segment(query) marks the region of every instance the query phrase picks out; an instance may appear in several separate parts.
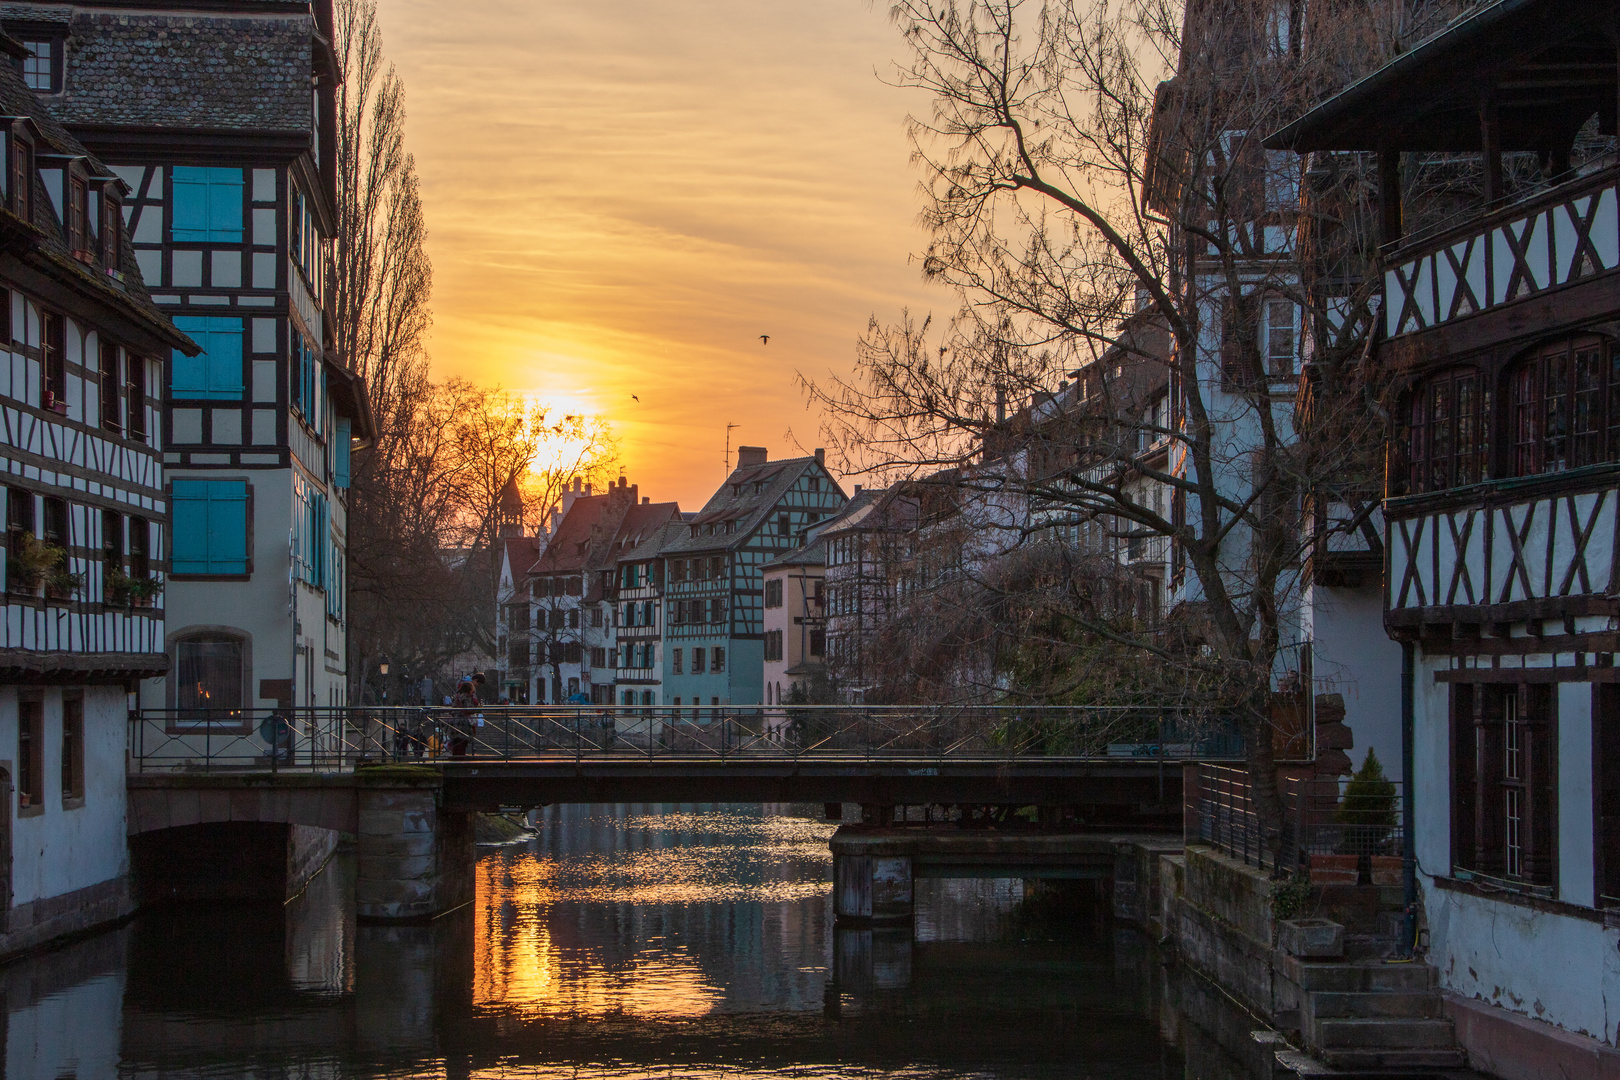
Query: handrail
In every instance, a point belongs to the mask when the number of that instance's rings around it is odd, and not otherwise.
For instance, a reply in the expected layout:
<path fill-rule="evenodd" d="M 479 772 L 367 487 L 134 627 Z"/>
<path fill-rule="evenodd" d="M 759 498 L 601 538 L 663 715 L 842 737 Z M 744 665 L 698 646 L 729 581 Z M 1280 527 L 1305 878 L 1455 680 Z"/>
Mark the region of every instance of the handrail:
<path fill-rule="evenodd" d="M 366 706 L 236 710 L 143 710 L 130 714 L 129 754 L 135 771 L 346 771 L 363 764 L 428 762 L 452 766 L 462 762 L 583 760 L 590 758 L 703 761 L 840 759 L 930 761 L 1077 759 L 1217 759 L 1243 756 L 1235 723 L 1221 716 L 1144 707 L 992 706 L 652 706 L 556 705 L 461 708 L 438 706 Z"/>

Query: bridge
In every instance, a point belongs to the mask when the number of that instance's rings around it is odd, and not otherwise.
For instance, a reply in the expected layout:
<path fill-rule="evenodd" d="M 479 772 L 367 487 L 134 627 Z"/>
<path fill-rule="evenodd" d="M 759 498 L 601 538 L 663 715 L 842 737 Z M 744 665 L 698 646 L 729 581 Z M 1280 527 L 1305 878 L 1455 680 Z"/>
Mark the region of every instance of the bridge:
<path fill-rule="evenodd" d="M 1243 743 L 1220 718 L 1149 709 L 985 706 L 640 707 L 556 706 L 485 708 L 330 708 L 213 712 L 147 711 L 131 715 L 128 827 L 139 885 L 151 899 L 211 884 L 220 861 L 253 862 L 243 852 L 266 852 L 247 872 L 290 894 L 340 832 L 358 836 L 360 916 L 373 919 L 423 919 L 471 899 L 472 813 L 564 802 L 807 802 L 860 804 L 868 825 L 888 825 L 908 806 L 951 820 L 989 821 L 1015 807 L 1040 806 L 1043 820 L 1069 829 L 1179 829 L 1182 762 L 1241 759 Z"/>

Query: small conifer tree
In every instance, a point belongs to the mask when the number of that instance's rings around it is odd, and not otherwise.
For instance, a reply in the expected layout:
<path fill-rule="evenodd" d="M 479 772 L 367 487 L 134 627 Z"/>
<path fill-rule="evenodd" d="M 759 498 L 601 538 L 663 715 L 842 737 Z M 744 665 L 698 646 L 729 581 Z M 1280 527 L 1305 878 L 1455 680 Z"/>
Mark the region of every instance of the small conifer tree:
<path fill-rule="evenodd" d="M 1344 827 L 1342 847 L 1348 851 L 1358 853 L 1375 853 L 1391 833 L 1396 823 L 1396 793 L 1394 784 L 1387 778 L 1373 748 L 1369 748 L 1363 763 L 1348 782 L 1335 816 L 1336 821 Z"/>

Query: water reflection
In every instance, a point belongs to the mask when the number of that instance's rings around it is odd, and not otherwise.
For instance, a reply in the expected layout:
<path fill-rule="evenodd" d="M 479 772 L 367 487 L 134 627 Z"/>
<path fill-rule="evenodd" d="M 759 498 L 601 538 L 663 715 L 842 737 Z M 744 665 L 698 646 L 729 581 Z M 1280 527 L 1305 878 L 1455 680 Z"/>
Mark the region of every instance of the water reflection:
<path fill-rule="evenodd" d="M 352 916 L 353 860 L 340 857 L 294 903 L 186 909 L 145 914 L 129 927 L 2 969 L 7 1077 L 365 1077 L 748 1077 L 1030 1080 L 1078 1076 L 1124 1080 L 1258 1076 L 1266 1061 L 1230 1055 L 1226 1038 L 1246 1038 L 1247 1018 L 1221 1021 L 1219 996 L 1175 990 L 1145 940 L 1107 925 L 1099 897 L 1007 881 L 919 881 L 916 926 L 835 930 L 830 911 L 829 825 L 756 807 L 624 807 L 562 807 L 545 812 L 534 840 L 481 852 L 477 904 L 423 927 L 356 926 Z"/>

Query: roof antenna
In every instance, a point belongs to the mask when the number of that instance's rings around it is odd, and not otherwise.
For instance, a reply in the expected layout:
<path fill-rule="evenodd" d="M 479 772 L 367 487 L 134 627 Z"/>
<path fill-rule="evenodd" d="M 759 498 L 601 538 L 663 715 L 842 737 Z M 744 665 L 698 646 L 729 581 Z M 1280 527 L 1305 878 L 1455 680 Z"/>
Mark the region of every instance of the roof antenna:
<path fill-rule="evenodd" d="M 730 457 L 729 441 L 730 435 L 732 430 L 741 427 L 733 422 L 726 425 L 726 447 L 724 461 L 724 466 L 728 475 L 730 471 L 729 457 Z"/>

